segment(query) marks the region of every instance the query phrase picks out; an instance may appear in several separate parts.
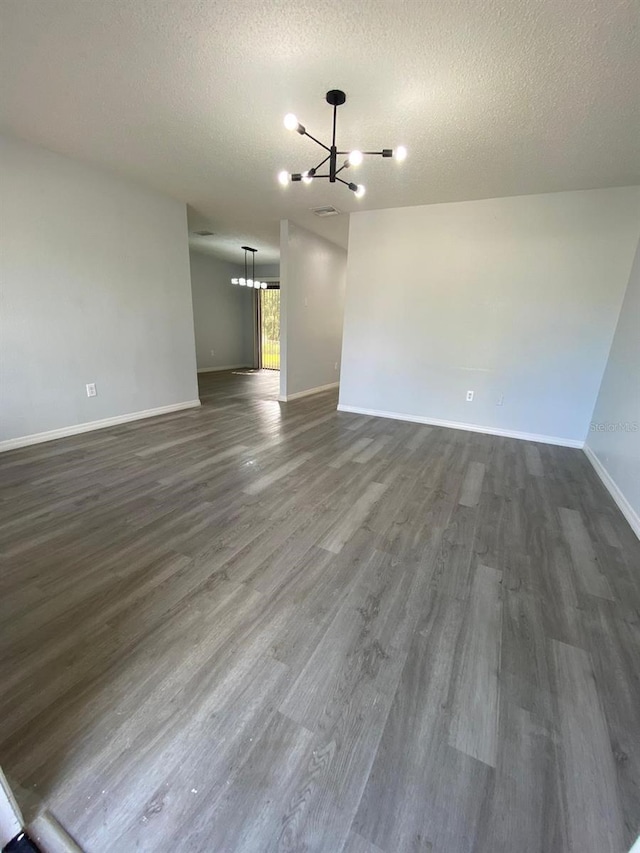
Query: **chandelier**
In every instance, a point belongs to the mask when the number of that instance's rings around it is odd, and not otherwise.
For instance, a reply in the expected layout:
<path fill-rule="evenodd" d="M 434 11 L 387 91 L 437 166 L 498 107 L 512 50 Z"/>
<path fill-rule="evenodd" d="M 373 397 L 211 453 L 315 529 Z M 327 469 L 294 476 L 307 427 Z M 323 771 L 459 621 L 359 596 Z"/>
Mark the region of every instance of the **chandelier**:
<path fill-rule="evenodd" d="M 301 173 L 290 173 L 283 171 L 279 173 L 278 179 L 282 186 L 287 186 L 291 182 L 303 182 L 309 184 L 315 179 L 328 179 L 331 183 L 340 182 L 352 190 L 358 199 L 365 195 L 365 185 L 347 181 L 338 176 L 346 168 L 359 166 L 363 161 L 365 155 L 375 155 L 402 161 L 406 159 L 407 153 L 406 149 L 402 146 L 392 149 L 383 149 L 379 151 L 366 151 L 354 150 L 350 152 L 338 150 L 336 144 L 336 128 L 337 108 L 346 102 L 346 94 L 340 90 L 330 90 L 326 95 L 326 100 L 333 108 L 333 118 L 332 141 L 330 146 L 324 144 L 309 133 L 293 114 L 287 114 L 284 119 L 284 124 L 287 129 L 308 137 L 329 153 L 318 165 Z M 328 162 L 328 173 L 318 174 L 318 170 L 324 166 Z M 347 155 L 346 160 L 338 168 L 338 158 Z"/>
<path fill-rule="evenodd" d="M 244 251 L 244 277 L 233 277 L 230 282 L 235 285 L 250 287 L 256 289 L 267 289 L 267 283 L 256 280 L 255 275 L 255 255 L 258 250 L 248 246 L 241 246 Z M 251 253 L 251 278 L 248 274 L 248 257 L 247 253 Z"/>

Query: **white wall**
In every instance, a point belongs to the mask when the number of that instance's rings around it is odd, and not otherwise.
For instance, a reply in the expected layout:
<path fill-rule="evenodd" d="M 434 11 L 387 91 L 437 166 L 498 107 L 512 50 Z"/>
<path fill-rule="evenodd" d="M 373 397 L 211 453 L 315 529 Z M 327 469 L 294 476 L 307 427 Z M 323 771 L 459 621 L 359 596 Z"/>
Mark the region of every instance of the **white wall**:
<path fill-rule="evenodd" d="M 281 295 L 281 398 L 339 382 L 346 265 L 346 252 L 334 244 L 284 219 L 281 224 L 280 267 Z"/>
<path fill-rule="evenodd" d="M 23 818 L 17 803 L 6 778 L 0 767 L 0 845 L 3 849 L 9 842 L 23 831 Z"/>
<path fill-rule="evenodd" d="M 238 266 L 199 252 L 190 251 L 192 297 L 193 301 L 197 365 L 199 370 L 218 369 L 241 366 L 252 366 L 254 357 L 253 328 L 254 301 L 252 292 L 246 288 L 232 285 L 230 279 L 245 274 Z"/>
<path fill-rule="evenodd" d="M 554 441 L 581 445 L 585 438 L 627 282 L 640 227 L 640 187 L 528 196 L 365 212 L 351 214 L 340 407 L 394 413 L 403 417 L 472 425 L 486 431 L 532 434 Z M 473 403 L 464 402 L 467 389 L 476 392 Z"/>
<path fill-rule="evenodd" d="M 586 451 L 637 534 L 640 538 L 640 248 L 639 244 L 602 382 L 593 414 L 587 441 Z"/>
<path fill-rule="evenodd" d="M 0 441 L 138 412 L 198 400 L 185 205 L 115 176 L 45 150 L 13 140 L 0 138 L 0 231 L 2 242 L 0 257 L 1 308 L 0 313 Z M 97 397 L 86 397 L 85 383 L 97 384 Z"/>

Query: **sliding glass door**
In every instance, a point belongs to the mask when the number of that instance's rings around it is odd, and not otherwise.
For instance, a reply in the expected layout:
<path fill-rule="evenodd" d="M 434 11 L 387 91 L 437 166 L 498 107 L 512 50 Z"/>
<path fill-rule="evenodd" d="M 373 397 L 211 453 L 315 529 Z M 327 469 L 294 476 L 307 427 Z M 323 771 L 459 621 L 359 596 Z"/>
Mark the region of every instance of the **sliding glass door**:
<path fill-rule="evenodd" d="M 280 370 L 280 293 L 279 286 L 270 285 L 267 289 L 258 291 L 259 298 L 258 302 L 260 338 L 260 367 L 264 369 Z"/>

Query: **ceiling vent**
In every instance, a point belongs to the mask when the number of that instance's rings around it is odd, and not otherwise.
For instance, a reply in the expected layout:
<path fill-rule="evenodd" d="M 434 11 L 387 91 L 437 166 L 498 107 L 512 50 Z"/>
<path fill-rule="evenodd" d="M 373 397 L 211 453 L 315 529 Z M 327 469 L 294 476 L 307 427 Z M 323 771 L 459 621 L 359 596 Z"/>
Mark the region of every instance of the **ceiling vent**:
<path fill-rule="evenodd" d="M 322 207 L 319 207 L 311 210 L 314 214 L 320 217 L 326 217 L 338 215 L 341 213 L 339 210 L 332 206 L 326 206 Z"/>
<path fill-rule="evenodd" d="M 208 230 L 200 230 L 192 232 L 197 236 L 202 237 L 207 237 L 214 236 L 214 232 L 212 232 Z"/>

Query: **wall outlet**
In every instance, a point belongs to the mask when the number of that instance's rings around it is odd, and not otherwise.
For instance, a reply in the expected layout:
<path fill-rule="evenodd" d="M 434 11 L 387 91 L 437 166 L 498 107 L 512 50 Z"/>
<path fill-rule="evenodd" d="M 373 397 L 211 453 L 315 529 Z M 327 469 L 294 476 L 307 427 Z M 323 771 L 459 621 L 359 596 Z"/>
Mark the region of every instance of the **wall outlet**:
<path fill-rule="evenodd" d="M 466 401 L 468 402 L 472 402 L 474 398 L 474 391 L 472 390 L 468 390 L 466 394 Z"/>
<path fill-rule="evenodd" d="M 499 406 L 503 406 L 504 402 L 504 395 L 500 394 L 498 397 L 496 405 Z"/>
<path fill-rule="evenodd" d="M 215 354 L 215 350 L 213 349 L 212 348 L 210 352 L 211 356 L 214 356 Z"/>
<path fill-rule="evenodd" d="M 87 383 L 86 385 L 86 389 L 87 397 L 93 397 L 97 396 L 96 386 L 95 383 Z"/>
<path fill-rule="evenodd" d="M 338 369 L 338 362 L 335 362 L 334 369 L 336 372 Z"/>

